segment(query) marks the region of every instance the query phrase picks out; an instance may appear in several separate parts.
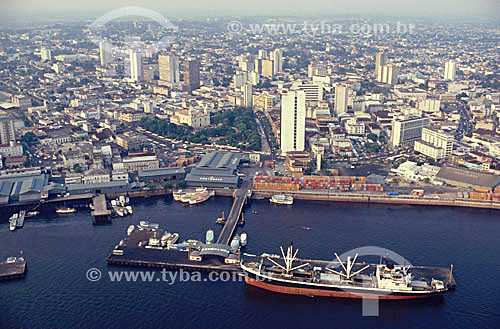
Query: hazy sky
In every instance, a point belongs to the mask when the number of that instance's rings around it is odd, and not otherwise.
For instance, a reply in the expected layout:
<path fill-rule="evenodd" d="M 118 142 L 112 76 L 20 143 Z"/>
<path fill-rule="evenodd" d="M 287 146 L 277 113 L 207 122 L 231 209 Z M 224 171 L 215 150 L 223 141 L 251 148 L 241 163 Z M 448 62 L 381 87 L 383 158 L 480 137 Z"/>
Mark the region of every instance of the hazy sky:
<path fill-rule="evenodd" d="M 20 12 L 39 11 L 48 13 L 75 12 L 99 12 L 103 14 L 111 10 L 127 6 L 139 6 L 157 11 L 166 17 L 178 15 L 208 16 L 219 15 L 264 15 L 279 16 L 292 15 L 296 16 L 320 14 L 324 15 L 347 14 L 372 14 L 395 15 L 424 16 L 487 16 L 500 17 L 500 0 L 345 0 L 254 0 L 145 0 L 141 1 L 133 0 L 85 0 L 81 1 L 67 0 L 0 0 L 0 10 L 7 15 Z"/>

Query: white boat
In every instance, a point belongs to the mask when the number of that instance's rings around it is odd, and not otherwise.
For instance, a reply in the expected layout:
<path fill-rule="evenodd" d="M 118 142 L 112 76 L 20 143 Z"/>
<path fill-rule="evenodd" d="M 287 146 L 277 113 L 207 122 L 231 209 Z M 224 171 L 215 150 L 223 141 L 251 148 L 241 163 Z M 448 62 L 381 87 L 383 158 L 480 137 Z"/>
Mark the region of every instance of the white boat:
<path fill-rule="evenodd" d="M 292 205 L 294 200 L 292 196 L 288 195 L 280 194 L 276 194 L 278 195 L 273 195 L 272 198 L 269 199 L 271 203 L 281 204 L 288 205 Z"/>
<path fill-rule="evenodd" d="M 239 248 L 240 244 L 240 237 L 237 235 L 235 235 L 232 240 L 230 244 L 230 246 L 231 250 L 235 251 Z"/>
<path fill-rule="evenodd" d="M 36 216 L 41 213 L 38 211 L 30 211 L 26 213 L 25 217 L 27 218 Z"/>
<path fill-rule="evenodd" d="M 118 206 L 113 208 L 118 216 L 122 217 L 126 215 L 125 214 L 123 210 L 124 209 Z"/>
<path fill-rule="evenodd" d="M 129 205 L 128 205 L 124 208 L 127 210 L 128 214 L 132 215 L 133 214 L 133 210 L 131 206 Z"/>
<path fill-rule="evenodd" d="M 135 227 L 134 225 L 130 225 L 127 230 L 127 235 L 130 236 L 133 231 L 134 231 Z"/>
<path fill-rule="evenodd" d="M 76 209 L 75 208 L 67 207 L 63 207 L 65 208 L 60 208 L 56 209 L 56 213 L 61 214 L 67 214 L 76 212 Z"/>
<path fill-rule="evenodd" d="M 126 208 L 127 207 L 121 207 L 122 210 L 125 216 L 127 216 L 129 214 Z"/>
<path fill-rule="evenodd" d="M 212 230 L 208 230 L 206 233 L 206 244 L 210 244 L 213 243 L 214 239 L 214 231 Z"/>
<path fill-rule="evenodd" d="M 126 202 L 125 196 L 121 195 L 120 197 L 119 195 L 119 203 L 122 205 L 120 206 L 125 206 L 125 202 Z"/>
<path fill-rule="evenodd" d="M 179 233 L 172 233 L 165 241 L 165 245 L 166 243 L 167 247 L 172 245 L 176 243 L 179 238 Z"/>
<path fill-rule="evenodd" d="M 138 227 L 144 229 L 149 228 L 149 226 L 150 222 L 145 220 L 141 221 L 140 220 Z"/>
<path fill-rule="evenodd" d="M 247 235 L 244 231 L 242 234 L 241 232 L 240 238 L 240 242 L 241 246 L 243 246 L 244 247 L 247 243 Z"/>
<path fill-rule="evenodd" d="M 111 200 L 111 205 L 113 206 L 117 206 L 118 205 L 118 201 L 116 200 Z"/>
<path fill-rule="evenodd" d="M 9 226 L 10 231 L 15 231 L 15 230 L 17 226 L 17 219 L 12 219 L 12 217 L 9 221 L 10 225 Z"/>
<path fill-rule="evenodd" d="M 215 191 L 211 191 L 209 192 L 205 190 L 206 191 L 200 192 L 196 192 L 189 201 L 189 204 L 198 204 L 206 201 L 211 197 L 215 195 Z"/>
<path fill-rule="evenodd" d="M 26 212 L 25 210 L 21 210 L 18 215 L 17 224 L 15 225 L 19 228 L 22 228 L 24 225 L 24 223 Z"/>

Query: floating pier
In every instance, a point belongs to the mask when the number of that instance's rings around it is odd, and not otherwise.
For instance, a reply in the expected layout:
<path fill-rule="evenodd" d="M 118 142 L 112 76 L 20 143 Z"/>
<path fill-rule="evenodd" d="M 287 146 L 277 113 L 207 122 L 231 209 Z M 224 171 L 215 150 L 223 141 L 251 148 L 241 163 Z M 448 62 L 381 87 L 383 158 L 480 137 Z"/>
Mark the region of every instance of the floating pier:
<path fill-rule="evenodd" d="M 26 268 L 26 261 L 24 260 L 21 261 L 17 260 L 16 262 L 8 263 L 10 262 L 2 263 L 0 265 L 0 281 L 18 279 L 22 278 L 25 276 Z"/>

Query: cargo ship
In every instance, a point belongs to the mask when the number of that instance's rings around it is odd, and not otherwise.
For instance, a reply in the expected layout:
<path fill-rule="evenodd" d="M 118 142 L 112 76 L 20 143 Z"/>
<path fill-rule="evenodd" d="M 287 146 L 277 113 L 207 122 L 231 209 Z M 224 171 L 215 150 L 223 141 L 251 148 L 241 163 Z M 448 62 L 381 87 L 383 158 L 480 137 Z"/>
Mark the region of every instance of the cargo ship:
<path fill-rule="evenodd" d="M 240 265 L 245 274 L 246 284 L 279 293 L 312 296 L 320 296 L 344 298 L 401 299 L 425 298 L 442 295 L 456 286 L 452 273 L 453 266 L 449 269 L 448 278 L 441 280 L 433 278 L 427 278 L 417 275 L 420 269 L 409 265 L 405 266 L 385 263 L 375 264 L 356 263 L 357 253 L 352 261 L 348 256 L 346 262 L 341 261 L 336 253 L 337 262 L 310 261 L 311 263 L 297 259 L 298 250 L 293 251 L 293 246 L 289 246 L 286 255 L 281 247 L 281 256 L 262 256 L 260 262 L 242 262 Z M 278 263 L 282 260 L 283 264 Z"/>

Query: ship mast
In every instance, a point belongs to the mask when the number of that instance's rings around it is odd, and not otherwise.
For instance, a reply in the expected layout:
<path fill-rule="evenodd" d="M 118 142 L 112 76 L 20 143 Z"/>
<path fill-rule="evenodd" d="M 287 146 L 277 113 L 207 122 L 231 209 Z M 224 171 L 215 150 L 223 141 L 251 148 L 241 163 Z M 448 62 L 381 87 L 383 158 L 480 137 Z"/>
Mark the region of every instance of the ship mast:
<path fill-rule="evenodd" d="M 351 262 L 351 257 L 349 256 L 347 257 L 347 261 L 345 266 L 337 254 L 338 253 L 334 253 L 335 256 L 342 267 L 345 273 L 338 272 L 334 270 L 327 267 L 325 267 L 326 269 L 327 270 L 333 273 L 344 277 L 348 280 L 370 267 L 370 265 L 367 265 L 356 271 L 352 273 L 351 273 L 356 261 L 358 254 L 356 253 L 354 258 Z"/>
<path fill-rule="evenodd" d="M 295 261 L 297 253 L 298 253 L 299 249 L 296 249 L 294 253 L 293 249 L 293 245 L 290 245 L 287 249 L 287 251 L 286 256 L 283 249 L 280 245 L 280 249 L 285 263 L 285 266 L 282 265 L 278 263 L 269 257 L 267 257 L 268 260 L 280 268 L 288 274 L 290 272 L 306 266 L 310 264 L 308 263 L 303 264 L 293 267 L 293 262 Z"/>

